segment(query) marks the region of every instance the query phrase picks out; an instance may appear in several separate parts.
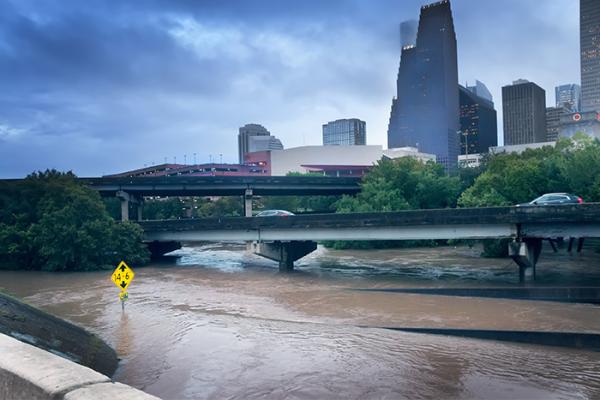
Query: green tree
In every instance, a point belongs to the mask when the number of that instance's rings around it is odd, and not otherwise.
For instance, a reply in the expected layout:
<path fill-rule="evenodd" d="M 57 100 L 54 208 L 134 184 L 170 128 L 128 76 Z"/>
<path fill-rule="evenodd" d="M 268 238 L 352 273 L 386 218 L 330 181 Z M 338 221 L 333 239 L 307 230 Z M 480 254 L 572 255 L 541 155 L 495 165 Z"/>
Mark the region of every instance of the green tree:
<path fill-rule="evenodd" d="M 0 264 L 6 266 L 31 269 L 58 270 L 90 270 L 114 265 L 122 259 L 135 264 L 145 262 L 148 257 L 148 252 L 142 241 L 142 230 L 136 225 L 128 223 L 117 223 L 109 215 L 98 193 L 78 183 L 72 173 L 61 173 L 53 170 L 31 174 L 24 181 L 13 184 L 2 196 L 2 204 L 8 206 L 8 210 L 0 214 Z"/>
<path fill-rule="evenodd" d="M 374 168 L 365 175 L 361 184 L 362 191 L 354 197 L 345 195 L 335 203 L 336 211 L 341 213 L 360 212 L 381 212 L 398 211 L 410 209 L 423 209 L 455 207 L 461 188 L 460 178 L 448 176 L 441 165 L 432 162 L 424 163 L 415 159 L 406 157 L 398 159 L 384 159 L 378 162 Z M 435 241 L 419 241 L 399 242 L 395 241 L 361 242 L 335 241 L 337 242 L 326 242 L 326 246 L 332 246 L 336 248 L 378 248 L 396 246 L 435 245 Z"/>
<path fill-rule="evenodd" d="M 582 133 L 577 133 L 570 142 L 565 142 L 562 151 L 563 156 L 559 163 L 558 168 L 563 178 L 568 184 L 568 190 L 583 197 L 588 202 L 596 202 L 600 201 L 600 141 L 592 138 Z"/>
<path fill-rule="evenodd" d="M 361 185 L 362 189 L 360 193 L 354 197 L 344 196 L 336 204 L 337 212 L 358 212 L 397 211 L 409 209 L 425 209 L 454 207 L 460 192 L 460 178 L 446 175 L 442 166 L 432 162 L 425 163 L 408 157 L 397 159 L 384 159 L 378 162 L 374 168 L 366 174 Z"/>

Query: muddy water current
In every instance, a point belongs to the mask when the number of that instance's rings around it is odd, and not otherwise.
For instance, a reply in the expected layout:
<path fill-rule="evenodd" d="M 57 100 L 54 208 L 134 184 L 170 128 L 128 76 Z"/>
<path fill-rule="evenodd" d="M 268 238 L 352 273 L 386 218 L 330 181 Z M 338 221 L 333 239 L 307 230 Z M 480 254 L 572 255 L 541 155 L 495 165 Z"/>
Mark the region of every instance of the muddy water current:
<path fill-rule="evenodd" d="M 337 251 L 320 248 L 297 263 L 297 272 L 279 275 L 275 263 L 245 253 L 242 245 L 209 244 L 184 247 L 175 256 L 136 270 L 124 314 L 118 300 L 118 290 L 109 279 L 111 271 L 83 273 L 0 272 L 0 287 L 43 309 L 94 331 L 115 348 L 121 360 L 114 379 L 166 399 L 241 399 L 264 398 L 336 399 L 439 399 L 444 398 L 527 399 L 600 399 L 600 353 L 595 351 L 391 331 L 379 327 L 435 327 L 561 331 L 600 333 L 600 309 L 598 305 L 363 291 L 353 289 L 451 287 L 515 287 L 518 283 L 518 268 L 507 259 L 479 259 L 479 249 L 460 248 L 360 251 Z M 538 268 L 538 286 L 600 286 L 600 258 L 591 252 L 569 255 L 563 251 L 557 254 L 544 253 Z"/>

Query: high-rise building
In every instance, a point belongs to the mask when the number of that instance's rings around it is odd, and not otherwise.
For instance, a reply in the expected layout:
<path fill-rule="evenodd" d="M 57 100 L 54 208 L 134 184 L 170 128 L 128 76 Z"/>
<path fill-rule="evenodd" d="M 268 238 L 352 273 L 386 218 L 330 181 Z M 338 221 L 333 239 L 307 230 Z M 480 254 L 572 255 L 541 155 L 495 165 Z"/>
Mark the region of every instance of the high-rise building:
<path fill-rule="evenodd" d="M 556 105 L 557 108 L 564 108 L 571 112 L 577 112 L 581 111 L 581 86 L 576 84 L 566 84 L 555 87 L 555 91 Z"/>
<path fill-rule="evenodd" d="M 581 62 L 581 81 L 582 103 L 582 111 L 600 111 L 600 0 L 580 0 L 580 40 Z"/>
<path fill-rule="evenodd" d="M 561 123 L 561 117 L 566 114 L 570 114 L 570 110 L 566 108 L 561 106 L 551 107 L 546 108 L 546 123 L 547 129 L 546 142 L 555 141 L 559 138 Z"/>
<path fill-rule="evenodd" d="M 461 155 L 488 153 L 488 147 L 497 146 L 497 115 L 488 90 L 481 82 L 477 81 L 479 85 L 472 87 L 459 86 L 460 120 L 460 125 Z M 477 95 L 478 92 L 487 97 Z M 481 89 L 476 90 L 477 86 Z"/>
<path fill-rule="evenodd" d="M 470 86 L 466 85 L 465 88 L 477 96 L 487 100 L 493 103 L 493 98 L 491 93 L 488 89 L 483 83 L 478 80 L 476 80 L 476 82 L 474 86 Z"/>
<path fill-rule="evenodd" d="M 546 112 L 545 91 L 535 83 L 520 79 L 507 86 L 502 87 L 503 115 L 504 139 L 504 145 L 510 145 L 541 142 L 546 141 Z"/>
<path fill-rule="evenodd" d="M 416 44 L 417 31 L 418 27 L 418 22 L 415 20 L 408 20 L 400 23 L 400 29 L 401 47 L 403 48 L 407 46 L 415 46 Z"/>
<path fill-rule="evenodd" d="M 265 128 L 261 125 L 257 124 L 247 124 L 239 128 L 238 141 L 238 147 L 239 163 L 243 165 L 245 154 L 249 152 L 249 138 L 257 136 L 269 136 L 270 132 Z"/>
<path fill-rule="evenodd" d="M 456 40 L 450 2 L 443 0 L 438 2 L 421 7 L 416 46 L 406 46 L 402 48 L 397 83 L 397 97 L 393 99 L 388 130 L 388 148 L 412 146 L 423 152 L 435 154 L 438 162 L 444 165 L 447 169 L 454 168 L 457 164 L 459 149 L 459 107 L 457 53 Z"/>
<path fill-rule="evenodd" d="M 329 122 L 322 126 L 323 140 L 323 145 L 366 145 L 366 123 L 359 119 L 353 118 L 355 119 L 341 119 Z"/>
<path fill-rule="evenodd" d="M 255 152 L 273 150 L 282 150 L 284 147 L 280 140 L 274 136 L 271 135 L 267 136 L 262 135 L 260 136 L 250 136 L 248 139 L 248 153 Z"/>

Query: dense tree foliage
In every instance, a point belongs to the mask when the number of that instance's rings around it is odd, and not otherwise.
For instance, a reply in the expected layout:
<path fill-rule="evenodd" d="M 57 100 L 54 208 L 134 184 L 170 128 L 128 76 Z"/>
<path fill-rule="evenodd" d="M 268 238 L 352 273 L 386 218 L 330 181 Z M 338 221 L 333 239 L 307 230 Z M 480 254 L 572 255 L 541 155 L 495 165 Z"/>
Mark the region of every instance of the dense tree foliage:
<path fill-rule="evenodd" d="M 53 171 L 31 174 L 24 181 L 4 183 L 0 189 L 0 266 L 14 268 L 53 270 L 89 270 L 115 265 L 122 260 L 135 264 L 147 261 L 148 252 L 142 241 L 142 230 L 137 225 L 129 223 L 117 223 L 110 217 L 98 193 L 78 183 L 73 174 Z"/>
<path fill-rule="evenodd" d="M 512 205 L 529 201 L 545 193 L 552 192 L 569 192 L 581 196 L 587 201 L 600 201 L 600 142 L 584 135 L 578 134 L 572 139 L 561 138 L 555 147 L 549 146 L 538 149 L 530 149 L 520 154 L 513 153 L 490 156 L 486 163 L 484 172 L 476 178 L 473 184 L 462 193 L 458 202 L 458 206 L 469 207 L 494 206 Z"/>
<path fill-rule="evenodd" d="M 461 183 L 458 177 L 448 176 L 441 165 L 432 162 L 424 163 L 413 158 L 406 157 L 398 159 L 383 159 L 363 178 L 362 191 L 356 196 L 345 196 L 336 203 L 336 211 L 341 212 L 359 212 L 396 211 L 410 209 L 425 209 L 454 207 L 460 193 Z"/>
<path fill-rule="evenodd" d="M 424 163 L 413 158 L 406 157 L 398 159 L 383 159 L 363 178 L 362 191 L 356 196 L 345 196 L 335 204 L 337 212 L 365 212 L 398 211 L 410 209 L 425 209 L 455 207 L 461 188 L 461 182 L 459 177 L 447 175 L 441 165 L 432 162 Z M 402 246 L 429 245 L 436 245 L 435 241 L 411 241 L 407 242 L 389 241 L 370 242 L 356 241 L 334 241 L 325 244 L 337 248 L 380 248 Z"/>

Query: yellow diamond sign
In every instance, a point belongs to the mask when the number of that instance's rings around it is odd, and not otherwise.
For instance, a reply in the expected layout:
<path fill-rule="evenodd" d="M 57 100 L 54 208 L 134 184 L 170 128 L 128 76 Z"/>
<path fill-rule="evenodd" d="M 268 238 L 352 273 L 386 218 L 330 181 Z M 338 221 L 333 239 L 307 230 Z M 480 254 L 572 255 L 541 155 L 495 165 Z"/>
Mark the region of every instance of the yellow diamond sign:
<path fill-rule="evenodd" d="M 111 278 L 115 285 L 119 287 L 124 292 L 130 284 L 133 279 L 135 275 L 132 269 L 122 260 L 113 273 Z"/>

